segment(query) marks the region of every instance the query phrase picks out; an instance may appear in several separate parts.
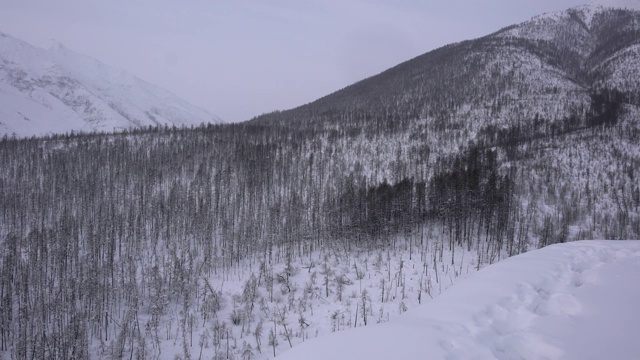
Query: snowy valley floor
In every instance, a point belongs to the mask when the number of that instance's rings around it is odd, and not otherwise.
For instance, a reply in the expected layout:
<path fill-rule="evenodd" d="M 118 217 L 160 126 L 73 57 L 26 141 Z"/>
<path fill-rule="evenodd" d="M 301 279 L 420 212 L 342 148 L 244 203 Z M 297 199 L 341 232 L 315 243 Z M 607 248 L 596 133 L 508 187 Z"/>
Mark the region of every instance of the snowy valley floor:
<path fill-rule="evenodd" d="M 640 241 L 582 241 L 551 246 L 507 259 L 483 269 L 456 283 L 432 301 L 421 305 L 386 323 L 351 329 L 307 341 L 280 355 L 279 359 L 560 359 L 640 359 L 640 288 L 638 280 L 640 273 Z"/>

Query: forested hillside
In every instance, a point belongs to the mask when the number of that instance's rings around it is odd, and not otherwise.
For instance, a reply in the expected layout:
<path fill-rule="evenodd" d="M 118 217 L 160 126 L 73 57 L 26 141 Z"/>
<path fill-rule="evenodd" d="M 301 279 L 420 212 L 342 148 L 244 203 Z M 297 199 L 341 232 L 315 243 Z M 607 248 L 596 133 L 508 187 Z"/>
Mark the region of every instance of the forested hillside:
<path fill-rule="evenodd" d="M 383 305 L 392 302 L 402 313 L 411 299 L 414 303 L 460 274 L 532 248 L 579 239 L 627 239 L 640 237 L 640 95 L 639 86 L 640 13 L 631 11 L 579 8 L 558 14 L 546 15 L 482 38 L 438 49 L 300 108 L 265 115 L 246 123 L 204 126 L 193 129 L 160 127 L 109 134 L 75 134 L 26 139 L 0 139 L 0 352 L 20 358 L 85 358 L 90 352 L 104 358 L 167 356 L 167 347 L 177 347 L 183 359 L 201 355 L 251 358 L 288 347 L 330 327 L 306 321 L 320 305 L 331 309 L 331 331 L 368 323 L 380 304 L 379 322 L 389 316 Z M 381 285 L 363 289 L 362 280 Z M 306 271 L 310 280 L 295 277 Z M 228 292 L 224 283 L 238 285 Z"/>

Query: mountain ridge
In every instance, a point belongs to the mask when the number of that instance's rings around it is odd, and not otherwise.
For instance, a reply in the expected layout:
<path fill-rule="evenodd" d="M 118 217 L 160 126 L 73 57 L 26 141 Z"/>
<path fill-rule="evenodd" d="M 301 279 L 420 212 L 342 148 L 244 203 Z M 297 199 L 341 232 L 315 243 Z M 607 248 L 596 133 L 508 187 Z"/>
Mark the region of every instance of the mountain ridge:
<path fill-rule="evenodd" d="M 76 53 L 55 41 L 47 50 L 38 48 L 4 33 L 0 34 L 0 99 L 4 99 L 0 112 L 0 133 L 22 136 L 41 135 L 74 131 L 89 132 L 103 132 L 151 126 L 192 126 L 204 123 L 221 123 L 221 119 L 205 110 L 197 107 L 169 92 L 134 76 L 123 70 L 114 68 L 88 56 Z"/>
<path fill-rule="evenodd" d="M 580 88 L 596 87 L 600 84 L 608 85 L 622 80 L 608 75 L 607 71 L 615 75 L 619 70 L 614 62 L 608 69 L 606 60 L 615 56 L 620 51 L 633 47 L 639 40 L 640 11 L 597 6 L 583 6 L 556 13 L 537 16 L 520 24 L 507 27 L 486 36 L 444 46 L 397 65 L 379 74 L 362 80 L 312 102 L 293 109 L 255 117 L 252 121 L 273 121 L 308 118 L 307 114 L 316 114 L 335 110 L 344 112 L 356 109 L 372 113 L 379 113 L 398 107 L 399 117 L 432 120 L 439 113 L 444 112 L 465 121 L 472 120 L 463 114 L 456 114 L 460 107 L 469 106 L 476 108 L 491 106 L 493 102 L 508 101 L 528 95 L 532 96 L 525 105 L 530 111 L 524 113 L 510 112 L 508 116 L 533 118 L 536 113 L 551 120 L 560 119 L 577 111 L 584 114 L 590 106 L 589 91 Z M 550 111 L 540 104 L 538 96 L 546 96 L 548 101 L 557 98 L 555 86 L 562 86 L 560 91 L 569 95 L 572 103 Z M 639 79 L 637 74 L 627 74 L 625 82 L 629 84 L 627 92 L 638 92 L 631 84 Z M 587 32 L 585 20 L 594 30 Z M 483 114 L 486 120 L 495 114 Z M 570 93 L 581 93 L 576 97 Z"/>

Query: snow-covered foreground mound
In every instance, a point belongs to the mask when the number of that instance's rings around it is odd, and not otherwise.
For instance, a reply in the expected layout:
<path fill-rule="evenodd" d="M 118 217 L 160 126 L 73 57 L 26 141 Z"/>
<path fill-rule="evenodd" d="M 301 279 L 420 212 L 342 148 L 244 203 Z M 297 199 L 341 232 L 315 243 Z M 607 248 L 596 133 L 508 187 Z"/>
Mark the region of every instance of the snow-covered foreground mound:
<path fill-rule="evenodd" d="M 640 241 L 582 241 L 551 246 L 514 257 L 488 267 L 457 283 L 434 300 L 411 311 L 388 323 L 349 330 L 306 342 L 281 355 L 281 359 L 521 359 L 640 359 L 640 288 L 638 281 L 640 274 Z"/>

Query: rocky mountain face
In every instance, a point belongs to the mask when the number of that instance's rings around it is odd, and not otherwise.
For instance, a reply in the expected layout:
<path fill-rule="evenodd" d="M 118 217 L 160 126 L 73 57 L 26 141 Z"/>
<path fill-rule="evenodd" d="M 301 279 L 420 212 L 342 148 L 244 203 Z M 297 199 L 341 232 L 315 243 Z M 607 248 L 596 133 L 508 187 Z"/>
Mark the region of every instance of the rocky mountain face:
<path fill-rule="evenodd" d="M 109 132 L 125 129 L 164 125 L 186 126 L 221 122 L 218 117 L 183 100 L 165 90 L 150 84 L 124 71 L 112 68 L 92 58 L 76 53 L 57 42 L 47 50 L 39 48 L 0 32 L 0 134 L 25 136 L 72 132 Z"/>

